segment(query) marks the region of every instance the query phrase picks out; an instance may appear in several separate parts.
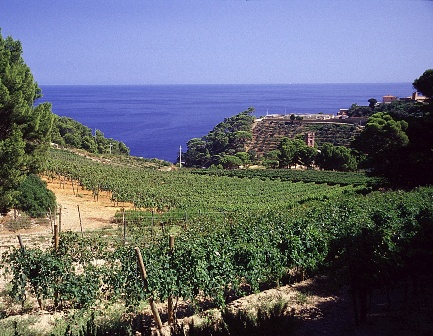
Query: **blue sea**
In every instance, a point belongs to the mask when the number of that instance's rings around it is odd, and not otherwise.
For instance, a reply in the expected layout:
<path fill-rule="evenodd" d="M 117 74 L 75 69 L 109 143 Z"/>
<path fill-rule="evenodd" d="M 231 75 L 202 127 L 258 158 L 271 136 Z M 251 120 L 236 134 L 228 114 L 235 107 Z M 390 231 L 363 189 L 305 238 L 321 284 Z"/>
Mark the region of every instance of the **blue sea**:
<path fill-rule="evenodd" d="M 256 117 L 268 114 L 301 114 L 316 113 L 335 114 L 342 108 L 348 108 L 354 103 L 361 105 L 368 105 L 368 99 L 374 98 L 381 102 L 384 95 L 394 95 L 400 97 L 410 96 L 413 90 L 411 83 L 382 83 L 380 84 L 314 84 L 260 85 L 154 85 L 132 86 L 41 86 L 43 97 L 37 103 L 47 101 L 53 103 L 53 112 L 58 115 L 73 118 L 93 130 L 97 129 L 103 132 L 106 137 L 122 141 L 131 149 L 131 155 L 148 158 L 157 158 L 173 162 L 177 161 L 180 145 L 185 152 L 187 141 L 193 138 L 205 136 L 215 125 L 227 118 L 254 106 Z"/>

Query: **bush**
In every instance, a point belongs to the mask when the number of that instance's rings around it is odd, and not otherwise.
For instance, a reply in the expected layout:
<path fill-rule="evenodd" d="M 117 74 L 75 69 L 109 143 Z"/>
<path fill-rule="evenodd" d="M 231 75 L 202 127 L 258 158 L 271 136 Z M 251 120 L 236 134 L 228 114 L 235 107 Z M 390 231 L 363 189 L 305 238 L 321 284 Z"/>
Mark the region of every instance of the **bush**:
<path fill-rule="evenodd" d="M 21 210 L 25 212 L 32 217 L 42 217 L 46 215 L 49 211 L 49 210 L 53 211 L 55 207 L 56 202 L 54 193 L 46 188 L 46 183 L 41 180 L 37 175 L 32 174 L 26 177 L 26 178 L 21 184 L 18 189 L 19 195 L 17 198 L 17 209 Z"/>

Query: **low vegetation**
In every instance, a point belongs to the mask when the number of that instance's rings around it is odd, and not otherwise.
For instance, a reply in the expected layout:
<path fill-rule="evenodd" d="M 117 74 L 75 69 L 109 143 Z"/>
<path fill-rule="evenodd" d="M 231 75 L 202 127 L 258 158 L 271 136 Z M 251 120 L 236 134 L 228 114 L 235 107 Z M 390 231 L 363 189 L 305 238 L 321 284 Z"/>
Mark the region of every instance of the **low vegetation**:
<path fill-rule="evenodd" d="M 119 216 L 119 230 L 115 236 L 98 234 L 84 237 L 73 233 L 61 233 L 58 250 L 53 247 L 45 250 L 39 248 L 13 249 L 2 256 L 9 266 L 6 271 L 12 278 L 11 296 L 23 305 L 33 296 L 42 307 L 88 309 L 103 302 L 124 305 L 124 311 L 138 313 L 137 308 L 150 298 L 158 302 L 166 302 L 171 297 L 184 299 L 197 309 L 202 299 L 217 307 L 223 307 L 234 298 L 295 280 L 292 269 L 305 278 L 331 269 L 349 285 L 357 296 L 359 322 L 366 321 L 365 305 L 367 294 L 376 289 L 387 289 L 406 281 L 406 274 L 412 278 L 414 289 L 419 290 L 433 279 L 428 267 L 433 253 L 429 243 L 433 238 L 433 191 L 429 188 L 420 188 L 411 192 L 388 191 L 359 194 L 353 184 L 331 186 L 309 182 L 290 182 L 277 179 L 250 177 L 209 176 L 185 172 L 163 172 L 147 168 L 123 167 L 96 161 L 67 152 L 57 150 L 52 153 L 61 153 L 62 160 L 56 161 L 54 156 L 49 162 L 52 174 L 58 174 L 54 169 L 62 169 L 62 174 L 81 182 L 83 187 L 92 187 L 105 180 L 104 188 L 117 187 L 111 193 L 124 197 L 116 201 L 136 201 L 140 190 L 142 198 L 152 200 L 153 214 L 147 211 L 147 218 L 136 216 L 133 211 Z M 138 272 L 134 247 L 140 248 L 148 276 L 145 288 Z M 174 249 L 169 248 L 169 235 L 175 239 Z M 135 184 L 138 191 L 129 193 Z M 362 176 L 354 174 L 354 181 Z M 365 183 L 361 189 L 365 193 Z M 270 194 L 262 194 L 269 189 Z"/>
<path fill-rule="evenodd" d="M 0 325 L 6 335 L 33 334 L 24 322 L 8 318 L 14 303 L 20 304 L 15 313 L 30 312 L 34 301 L 42 309 L 65 312 L 64 319 L 49 332 L 55 335 L 85 335 L 150 333 L 152 322 L 141 315 L 143 308 L 156 302 L 170 306 L 166 312 L 174 334 L 184 332 L 184 326 L 172 322 L 179 300 L 192 312 L 213 306 L 221 310 L 223 317 L 201 325 L 189 324 L 189 334 L 210 333 L 221 335 L 260 333 L 263 327 L 269 331 L 275 319 L 283 317 L 285 331 L 293 327 L 293 316 L 286 313 L 287 303 L 280 301 L 270 306 L 257 306 L 255 314 L 227 311 L 225 306 L 235 298 L 319 274 L 332 272 L 351 290 L 356 323 L 365 323 L 367 318 L 367 298 L 377 290 L 390 290 L 398 285 L 411 286 L 414 294 L 432 285 L 433 196 L 431 168 L 433 162 L 432 143 L 432 105 L 411 103 L 410 108 L 397 105 L 385 106 L 386 110 L 371 115 L 365 127 L 349 148 L 323 143 L 317 151 L 296 138 L 282 138 L 277 149 L 261 159 L 267 166 L 285 168 L 278 170 L 226 170 L 257 163 L 257 153 L 245 150 L 247 142 L 252 139 L 253 110 L 249 109 L 219 124 L 206 137 L 190 140 L 185 154 L 186 166 L 212 169 L 161 171 L 169 164 L 156 160 L 146 160 L 112 155 L 116 153 L 129 154 L 125 145 L 103 137 L 99 131 L 93 137 L 89 129 L 68 119 L 54 117 L 48 103 L 34 106 L 41 93 L 22 57 L 21 43 L 0 37 L 0 115 L 4 121 L 0 127 L 0 208 L 2 212 L 18 207 L 29 214 L 40 217 L 51 210 L 56 215 L 55 200 L 37 174 L 69 180 L 79 187 L 91 190 L 96 199 L 101 191 L 109 193 L 114 204 L 132 203 L 136 210 L 117 214 L 119 229 L 115 231 L 82 233 L 61 232 L 59 238 L 54 225 L 54 242 L 48 246 L 11 248 L 2 254 L 1 270 L 9 280 L 4 293 L 11 301 L 1 301 Z M 373 178 L 362 173 L 307 170 L 295 172 L 289 168 L 297 165 L 347 171 L 365 168 L 377 176 Z M 414 82 L 414 87 L 429 95 L 432 84 L 430 69 Z M 77 146 L 98 154 L 92 156 L 84 152 L 48 148 L 53 137 L 62 145 Z M 108 322 L 95 310 L 115 309 Z M 106 153 L 111 141 L 112 154 Z M 372 100 L 370 110 L 377 108 Z"/>

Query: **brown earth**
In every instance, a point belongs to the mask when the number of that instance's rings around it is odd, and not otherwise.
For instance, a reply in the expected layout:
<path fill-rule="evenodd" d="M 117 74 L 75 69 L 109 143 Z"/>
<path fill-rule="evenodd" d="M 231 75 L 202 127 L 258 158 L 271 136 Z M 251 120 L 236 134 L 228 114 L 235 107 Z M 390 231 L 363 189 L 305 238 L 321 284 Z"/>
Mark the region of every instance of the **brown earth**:
<path fill-rule="evenodd" d="M 47 183 L 48 188 L 55 193 L 57 202 L 61 210 L 61 231 L 80 231 L 82 226 L 83 231 L 115 227 L 112 221 L 116 213 L 123 208 L 127 209 L 132 208 L 131 204 L 124 203 L 114 204 L 110 199 L 110 193 L 106 192 L 100 192 L 98 199 L 93 198 L 91 191 L 84 190 L 68 181 L 61 181 L 55 178 L 53 181 L 44 179 Z M 15 236 L 19 233 L 25 241 L 28 236 L 39 235 L 51 235 L 52 229 L 47 219 L 47 225 L 37 224 L 28 229 L 22 230 L 18 230 L 13 233 L 4 226 L 0 226 L 0 235 L 2 242 L 10 236 Z M 59 223 L 59 214 L 56 218 L 57 223 Z M 11 212 L 8 217 L 13 217 Z M 5 217 L 3 221 L 8 220 Z"/>
<path fill-rule="evenodd" d="M 117 211 L 121 211 L 122 207 L 129 208 L 133 207 L 129 204 L 122 203 L 116 206 L 110 199 L 110 193 L 106 192 L 100 192 L 98 199 L 93 198 L 91 191 L 81 189 L 81 187 L 77 188 L 74 184 L 74 189 L 71 182 L 67 181 L 61 184 L 59 180 L 55 180 L 52 182 L 48 182 L 48 188 L 55 193 L 57 202 L 61 207 L 61 222 L 62 230 L 81 231 L 80 218 L 84 231 L 105 228 L 113 226 L 112 220 Z"/>

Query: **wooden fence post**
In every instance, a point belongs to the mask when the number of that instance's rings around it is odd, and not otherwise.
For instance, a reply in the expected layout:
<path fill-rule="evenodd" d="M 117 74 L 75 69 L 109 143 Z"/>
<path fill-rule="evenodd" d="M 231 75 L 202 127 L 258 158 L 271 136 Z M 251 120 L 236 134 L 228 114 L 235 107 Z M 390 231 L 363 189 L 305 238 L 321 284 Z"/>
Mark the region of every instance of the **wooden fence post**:
<path fill-rule="evenodd" d="M 60 204 L 59 211 L 58 228 L 60 234 L 61 231 L 61 227 L 62 221 L 61 223 L 62 215 L 62 207 Z"/>
<path fill-rule="evenodd" d="M 126 244 L 126 229 L 125 212 L 125 208 L 122 208 L 122 218 L 123 232 L 123 236 L 124 244 Z"/>
<path fill-rule="evenodd" d="M 17 236 L 19 243 L 21 251 L 24 252 L 25 250 L 22 239 L 21 235 L 20 234 L 18 235 Z"/>
<path fill-rule="evenodd" d="M 50 207 L 49 210 L 49 218 L 51 229 L 51 233 L 54 234 L 53 221 L 52 216 L 52 212 Z"/>
<path fill-rule="evenodd" d="M 168 298 L 168 324 L 171 325 L 175 320 L 173 302 L 173 297 L 171 293 L 170 296 Z M 175 236 L 171 235 L 169 237 L 169 254 L 170 258 L 172 257 L 174 249 L 174 237 Z"/>
<path fill-rule="evenodd" d="M 148 286 L 147 275 L 140 250 L 138 247 L 135 247 L 135 250 L 140 270 L 140 272 L 143 283 L 145 290 L 147 290 Z M 162 323 L 155 303 L 152 297 L 149 298 L 149 303 L 156 322 L 158 329 L 162 329 Z"/>
<path fill-rule="evenodd" d="M 77 205 L 79 217 L 80 227 L 82 238 L 84 237 L 83 230 L 82 222 L 81 218 L 80 209 L 79 205 Z"/>
<path fill-rule="evenodd" d="M 153 237 L 154 229 L 154 210 L 152 210 L 151 223 L 151 234 Z"/>
<path fill-rule="evenodd" d="M 57 224 L 54 224 L 54 245 L 55 251 L 57 251 L 59 246 L 59 229 Z"/>

